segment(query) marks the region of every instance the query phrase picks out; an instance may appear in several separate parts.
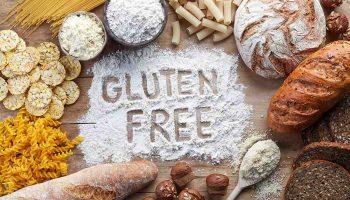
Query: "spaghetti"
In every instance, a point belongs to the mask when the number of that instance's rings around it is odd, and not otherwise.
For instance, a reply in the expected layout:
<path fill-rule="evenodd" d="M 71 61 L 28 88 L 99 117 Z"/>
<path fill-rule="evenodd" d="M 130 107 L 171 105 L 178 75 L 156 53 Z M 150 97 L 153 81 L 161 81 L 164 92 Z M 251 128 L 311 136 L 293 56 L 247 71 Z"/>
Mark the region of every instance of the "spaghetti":
<path fill-rule="evenodd" d="M 38 27 L 44 23 L 51 23 L 50 29 L 55 37 L 58 34 L 59 28 L 63 21 L 64 17 L 71 13 L 78 11 L 89 11 L 103 4 L 106 0 L 18 0 L 15 6 L 9 13 L 8 17 L 4 19 L 1 23 L 8 22 L 12 28 L 18 26 L 22 27 L 26 30 L 33 28 L 31 32 L 35 31 Z"/>

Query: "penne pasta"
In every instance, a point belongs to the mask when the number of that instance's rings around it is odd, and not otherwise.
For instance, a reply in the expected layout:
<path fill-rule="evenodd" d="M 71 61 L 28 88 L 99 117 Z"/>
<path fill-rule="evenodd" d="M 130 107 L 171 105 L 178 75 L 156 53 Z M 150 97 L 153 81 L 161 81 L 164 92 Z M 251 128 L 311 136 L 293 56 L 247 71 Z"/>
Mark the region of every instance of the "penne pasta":
<path fill-rule="evenodd" d="M 185 9 L 186 9 L 193 14 L 196 18 L 200 20 L 205 17 L 205 14 L 203 12 L 195 3 L 191 2 L 187 2 L 185 5 Z"/>
<path fill-rule="evenodd" d="M 218 42 L 226 39 L 232 35 L 233 33 L 233 29 L 232 27 L 228 27 L 226 33 L 224 33 L 218 32 L 214 33 L 213 40 L 214 42 Z"/>
<path fill-rule="evenodd" d="M 179 21 L 176 21 L 172 23 L 173 35 L 172 40 L 172 44 L 175 45 L 179 45 L 180 41 L 181 34 L 180 31 L 180 25 Z"/>
<path fill-rule="evenodd" d="M 207 8 L 212 14 L 215 18 L 217 22 L 222 22 L 224 19 L 224 17 L 220 10 L 214 2 L 213 0 L 204 0 L 204 2 Z"/>
<path fill-rule="evenodd" d="M 204 18 L 202 21 L 202 26 L 213 29 L 214 30 L 224 33 L 226 33 L 227 30 L 227 26 L 211 20 Z"/>
<path fill-rule="evenodd" d="M 197 37 L 199 41 L 203 40 L 204 39 L 215 32 L 215 30 L 209 28 L 205 28 L 203 29 L 196 34 Z"/>
<path fill-rule="evenodd" d="M 198 27 L 201 23 L 201 21 L 199 20 L 188 11 L 184 8 L 181 6 L 179 6 L 176 10 L 175 12 L 181 16 L 188 21 L 188 22 L 196 27 Z"/>

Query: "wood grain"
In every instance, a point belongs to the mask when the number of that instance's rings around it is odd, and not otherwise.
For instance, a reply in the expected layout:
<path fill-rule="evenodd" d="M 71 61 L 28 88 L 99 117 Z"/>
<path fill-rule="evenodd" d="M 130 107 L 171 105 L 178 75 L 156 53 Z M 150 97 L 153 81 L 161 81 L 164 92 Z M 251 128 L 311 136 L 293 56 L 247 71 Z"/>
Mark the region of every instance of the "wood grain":
<path fill-rule="evenodd" d="M 243 62 L 239 60 L 239 83 L 246 85 L 246 102 L 254 106 L 254 111 L 252 119 L 252 131 L 257 131 L 261 132 L 267 130 L 266 123 L 266 113 L 268 104 L 271 97 L 283 81 L 267 80 L 257 76 L 244 66 Z M 83 63 L 83 70 L 77 82 L 81 90 L 81 96 L 75 105 L 70 106 L 65 109 L 65 114 L 62 120 L 64 129 L 73 137 L 79 134 L 77 121 L 87 110 L 89 102 L 87 94 L 92 80 L 91 67 L 99 58 Z M 209 199 L 206 193 L 205 181 L 205 177 L 212 173 L 220 173 L 228 175 L 230 179 L 229 191 L 233 189 L 237 180 L 237 174 L 232 174 L 232 169 L 226 164 L 215 166 L 202 162 L 189 160 L 193 166 L 195 172 L 199 177 L 188 186 L 197 189 Z M 282 173 L 288 177 L 291 169 L 291 164 L 302 146 L 301 139 L 297 134 L 291 135 L 272 135 L 269 136 L 277 141 L 282 151 L 282 159 L 280 166 Z M 169 18 L 167 26 L 164 32 L 157 41 L 158 45 L 163 48 L 171 48 L 175 50 L 183 49 L 192 43 L 183 41 L 197 42 L 194 37 L 188 38 L 183 28 L 181 36 L 183 42 L 177 47 L 172 47 L 171 42 L 171 22 L 175 20 L 175 13 L 169 8 Z M 170 169 L 174 162 L 157 162 L 160 169 L 159 178 L 150 186 L 127 199 L 134 200 L 141 200 L 144 196 L 153 195 L 154 189 L 157 183 L 169 178 Z M 28 45 L 35 46 L 41 42 L 51 40 L 51 36 L 47 25 L 44 25 L 32 34 L 25 38 Z M 232 35 L 231 38 L 219 43 L 215 44 L 209 39 L 205 40 L 200 44 L 209 47 L 223 48 L 227 54 L 238 55 L 237 51 Z M 83 156 L 79 150 L 75 150 L 75 155 L 69 160 L 70 168 L 70 174 L 86 167 Z M 6 17 L 10 9 L 14 4 L 15 0 L 0 0 L 0 21 Z M 109 39 L 108 45 L 101 55 L 105 55 L 110 52 L 123 49 L 124 48 Z M 254 199 L 254 188 L 249 188 L 242 193 L 238 199 L 243 200 Z M 15 115 L 16 112 L 8 111 L 0 104 L 0 121 L 7 117 Z M 350 16 L 350 3 L 345 3 L 339 10 Z M 102 19 L 103 8 L 99 7 L 93 11 Z M 15 28 L 19 33 L 21 37 L 25 37 L 26 33 L 23 30 Z M 93 126 L 93 122 L 84 122 L 83 126 Z M 6 23 L 0 26 L 0 30 L 9 28 Z M 53 40 L 57 45 L 57 38 Z"/>

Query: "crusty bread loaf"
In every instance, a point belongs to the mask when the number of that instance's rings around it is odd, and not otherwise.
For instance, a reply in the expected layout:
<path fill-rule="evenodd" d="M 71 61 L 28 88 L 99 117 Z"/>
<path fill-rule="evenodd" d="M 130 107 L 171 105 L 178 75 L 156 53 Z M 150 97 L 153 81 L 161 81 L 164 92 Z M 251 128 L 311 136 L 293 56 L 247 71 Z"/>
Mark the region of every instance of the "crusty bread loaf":
<path fill-rule="evenodd" d="M 350 174 L 344 168 L 339 165 L 326 161 L 311 161 L 306 163 L 305 163 L 294 171 L 289 179 L 286 187 L 284 193 L 284 200 L 350 200 Z"/>
<path fill-rule="evenodd" d="M 0 198 L 2 200 L 26 199 L 45 200 L 120 200 L 124 199 L 129 195 L 143 188 L 156 179 L 158 172 L 158 168 L 153 162 L 147 161 L 136 161 L 122 164 L 109 164 L 99 165 L 82 170 L 74 174 L 35 185 L 24 188 L 9 195 Z"/>
<path fill-rule="evenodd" d="M 346 95 L 336 106 L 326 113 L 324 117 L 315 124 L 305 130 L 302 135 L 303 140 L 306 145 L 315 142 L 326 141 L 330 141 L 348 144 L 350 144 L 350 95 Z"/>
<path fill-rule="evenodd" d="M 248 67 L 259 75 L 268 78 L 280 78 L 285 77 L 295 69 L 299 63 L 305 59 L 309 54 L 317 50 L 324 44 L 326 35 L 326 21 L 324 13 L 318 0 L 291 0 L 287 1 L 275 0 L 243 0 L 236 13 L 234 29 L 235 38 L 238 50 L 243 60 Z"/>
<path fill-rule="evenodd" d="M 276 132 L 284 133 L 289 132 L 300 132 L 314 123 L 327 111 L 335 105 L 344 96 L 350 85 L 350 41 L 337 41 L 328 45 L 310 56 L 301 63 L 291 74 L 285 81 L 281 87 L 272 98 L 270 104 L 268 112 L 268 124 L 270 128 Z"/>
<path fill-rule="evenodd" d="M 332 142 L 317 142 L 309 145 L 305 147 L 295 160 L 293 165 L 293 169 L 300 167 L 303 163 L 314 160 L 324 160 L 336 163 L 340 165 L 350 172 L 350 145 L 340 143 Z"/>

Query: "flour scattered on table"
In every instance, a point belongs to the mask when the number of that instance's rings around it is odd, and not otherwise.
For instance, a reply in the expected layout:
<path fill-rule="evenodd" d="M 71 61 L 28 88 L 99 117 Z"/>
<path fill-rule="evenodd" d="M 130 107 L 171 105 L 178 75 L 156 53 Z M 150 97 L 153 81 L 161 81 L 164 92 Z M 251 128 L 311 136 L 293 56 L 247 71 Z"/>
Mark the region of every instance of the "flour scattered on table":
<path fill-rule="evenodd" d="M 85 116 L 81 119 L 80 132 L 84 139 L 80 147 L 88 164 L 93 164 L 110 161 L 119 162 L 132 159 L 133 157 L 152 158 L 164 160 L 174 160 L 186 157 L 209 160 L 216 164 L 225 161 L 239 162 L 240 154 L 240 144 L 246 129 L 250 124 L 250 119 L 252 112 L 252 106 L 245 103 L 244 86 L 237 83 L 237 57 L 229 55 L 218 49 L 208 49 L 196 46 L 177 52 L 162 50 L 155 46 L 151 46 L 140 50 L 118 52 L 105 57 L 94 65 L 93 72 L 94 76 L 89 93 L 90 108 Z M 97 124 L 86 124 L 93 122 Z"/>

